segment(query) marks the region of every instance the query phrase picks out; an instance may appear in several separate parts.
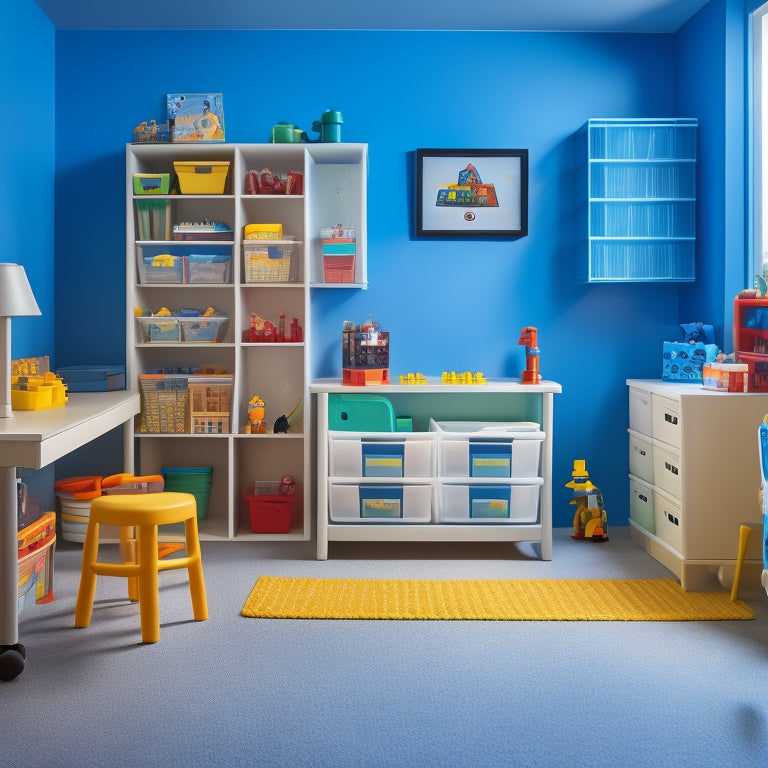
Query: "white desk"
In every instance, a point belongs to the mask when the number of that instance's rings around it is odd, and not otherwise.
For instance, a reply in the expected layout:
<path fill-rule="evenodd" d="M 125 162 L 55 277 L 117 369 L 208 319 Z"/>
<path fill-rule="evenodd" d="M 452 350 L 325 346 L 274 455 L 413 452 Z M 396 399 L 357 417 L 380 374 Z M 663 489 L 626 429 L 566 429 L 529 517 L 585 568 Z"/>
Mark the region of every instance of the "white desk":
<path fill-rule="evenodd" d="M 327 559 L 329 541 L 508 541 L 512 542 L 531 541 L 540 543 L 542 560 L 552 560 L 552 489 L 553 395 L 561 392 L 561 384 L 551 381 L 543 381 L 538 384 L 523 384 L 518 380 L 490 380 L 486 385 L 443 385 L 437 378 L 424 385 L 391 384 L 372 386 L 346 386 L 336 379 L 321 379 L 310 385 L 310 392 L 315 396 L 317 411 L 316 443 L 317 463 L 317 559 Z M 378 524 L 332 523 L 329 519 L 328 480 L 329 476 L 328 429 L 329 395 L 352 393 L 387 397 L 391 402 L 397 415 L 410 415 L 413 419 L 414 432 L 427 430 L 430 416 L 437 421 L 467 420 L 484 421 L 537 421 L 545 435 L 541 451 L 541 474 L 543 478 L 538 521 L 532 524 L 498 525 L 407 524 Z"/>
<path fill-rule="evenodd" d="M 70 394 L 68 403 L 62 408 L 34 411 L 15 411 L 12 417 L 0 419 L 0 678 L 9 679 L 18 675 L 24 667 L 23 648 L 19 659 L 18 632 L 18 551 L 16 467 L 40 469 L 133 418 L 140 408 L 139 394 L 128 391 L 105 392 Z M 132 441 L 124 439 L 124 464 L 129 469 L 133 463 L 133 450 Z"/>

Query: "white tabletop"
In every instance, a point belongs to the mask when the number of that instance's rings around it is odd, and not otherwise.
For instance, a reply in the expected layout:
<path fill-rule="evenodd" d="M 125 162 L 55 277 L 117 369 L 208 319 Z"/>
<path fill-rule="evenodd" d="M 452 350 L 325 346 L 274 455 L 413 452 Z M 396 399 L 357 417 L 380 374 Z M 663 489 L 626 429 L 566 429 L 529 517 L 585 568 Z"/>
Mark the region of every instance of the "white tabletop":
<path fill-rule="evenodd" d="M 127 421 L 140 410 L 139 393 L 123 390 L 106 392 L 70 393 L 66 405 L 57 408 L 29 411 L 14 411 L 12 417 L 0 419 L 0 466 L 7 467 L 18 466 L 39 469 Z"/>

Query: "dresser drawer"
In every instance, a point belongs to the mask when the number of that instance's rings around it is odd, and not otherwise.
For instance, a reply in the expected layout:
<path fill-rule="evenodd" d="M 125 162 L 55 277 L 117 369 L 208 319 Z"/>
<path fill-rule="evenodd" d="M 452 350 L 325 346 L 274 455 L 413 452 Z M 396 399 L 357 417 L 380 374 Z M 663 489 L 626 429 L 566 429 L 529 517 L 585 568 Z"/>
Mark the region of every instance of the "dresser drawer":
<path fill-rule="evenodd" d="M 651 434 L 654 438 L 679 448 L 681 444 L 681 428 L 680 405 L 678 400 L 653 394 L 651 400 L 652 422 L 653 426 Z"/>
<path fill-rule="evenodd" d="M 651 397 L 649 392 L 632 386 L 629 391 L 629 425 L 630 429 L 650 436 L 652 432 Z"/>
<path fill-rule="evenodd" d="M 654 483 L 654 474 L 652 454 L 652 443 L 651 439 L 630 429 L 628 430 L 629 436 L 629 473 L 649 483 Z"/>
<path fill-rule="evenodd" d="M 635 477 L 630 476 L 630 519 L 639 526 L 651 534 L 655 533 L 655 523 L 653 497 L 653 490 L 652 486 Z"/>
<path fill-rule="evenodd" d="M 652 448 L 654 484 L 679 500 L 682 495 L 682 481 L 679 451 L 670 446 L 665 446 L 655 441 Z"/>
<path fill-rule="evenodd" d="M 682 512 L 680 506 L 664 494 L 654 491 L 653 498 L 655 529 L 655 535 L 679 554 L 682 554 Z"/>

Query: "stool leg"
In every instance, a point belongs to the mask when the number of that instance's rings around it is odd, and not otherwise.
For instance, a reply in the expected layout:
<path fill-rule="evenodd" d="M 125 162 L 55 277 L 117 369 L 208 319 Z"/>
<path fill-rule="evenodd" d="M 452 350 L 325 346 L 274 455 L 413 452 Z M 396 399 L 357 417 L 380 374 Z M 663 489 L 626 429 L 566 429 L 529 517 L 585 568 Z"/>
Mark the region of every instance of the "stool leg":
<path fill-rule="evenodd" d="M 138 582 L 139 603 L 142 638 L 142 642 L 149 643 L 157 642 L 160 636 L 159 613 L 158 575 L 157 544 L 157 525 L 141 525 L 137 526 L 139 575 Z"/>
<path fill-rule="evenodd" d="M 134 526 L 120 526 L 120 551 L 122 563 L 137 563 L 136 547 L 135 530 Z M 127 577 L 128 587 L 128 597 L 130 601 L 138 601 L 138 579 L 134 576 Z"/>
<path fill-rule="evenodd" d="M 751 530 L 749 526 L 745 525 L 740 525 L 738 550 L 737 557 L 737 562 L 734 579 L 730 596 L 730 601 L 737 601 L 743 563 Z"/>
<path fill-rule="evenodd" d="M 97 577 L 90 566 L 97 561 L 99 544 L 99 523 L 89 520 L 84 541 L 80 580 L 76 604 L 74 626 L 83 628 L 89 626 L 91 618 L 93 603 L 95 596 Z"/>
<path fill-rule="evenodd" d="M 185 521 L 185 536 L 187 556 L 191 559 L 188 568 L 188 575 L 193 612 L 193 616 L 196 621 L 202 621 L 208 618 L 207 600 L 202 565 L 201 550 L 199 541 L 197 519 L 193 516 Z"/>

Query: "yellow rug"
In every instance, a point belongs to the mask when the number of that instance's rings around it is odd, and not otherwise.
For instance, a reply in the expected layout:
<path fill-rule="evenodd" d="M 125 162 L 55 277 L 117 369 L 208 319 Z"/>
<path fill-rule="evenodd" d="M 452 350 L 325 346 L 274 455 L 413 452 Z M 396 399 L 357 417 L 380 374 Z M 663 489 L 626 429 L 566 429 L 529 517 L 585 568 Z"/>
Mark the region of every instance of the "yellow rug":
<path fill-rule="evenodd" d="M 594 580 L 402 580 L 323 578 L 295 578 L 263 576 L 255 584 L 242 611 L 243 616 L 257 618 L 326 619 L 590 621 L 698 621 L 754 619 L 754 611 L 742 601 L 732 602 L 725 592 L 706 593 L 684 592 L 674 579 Z"/>

